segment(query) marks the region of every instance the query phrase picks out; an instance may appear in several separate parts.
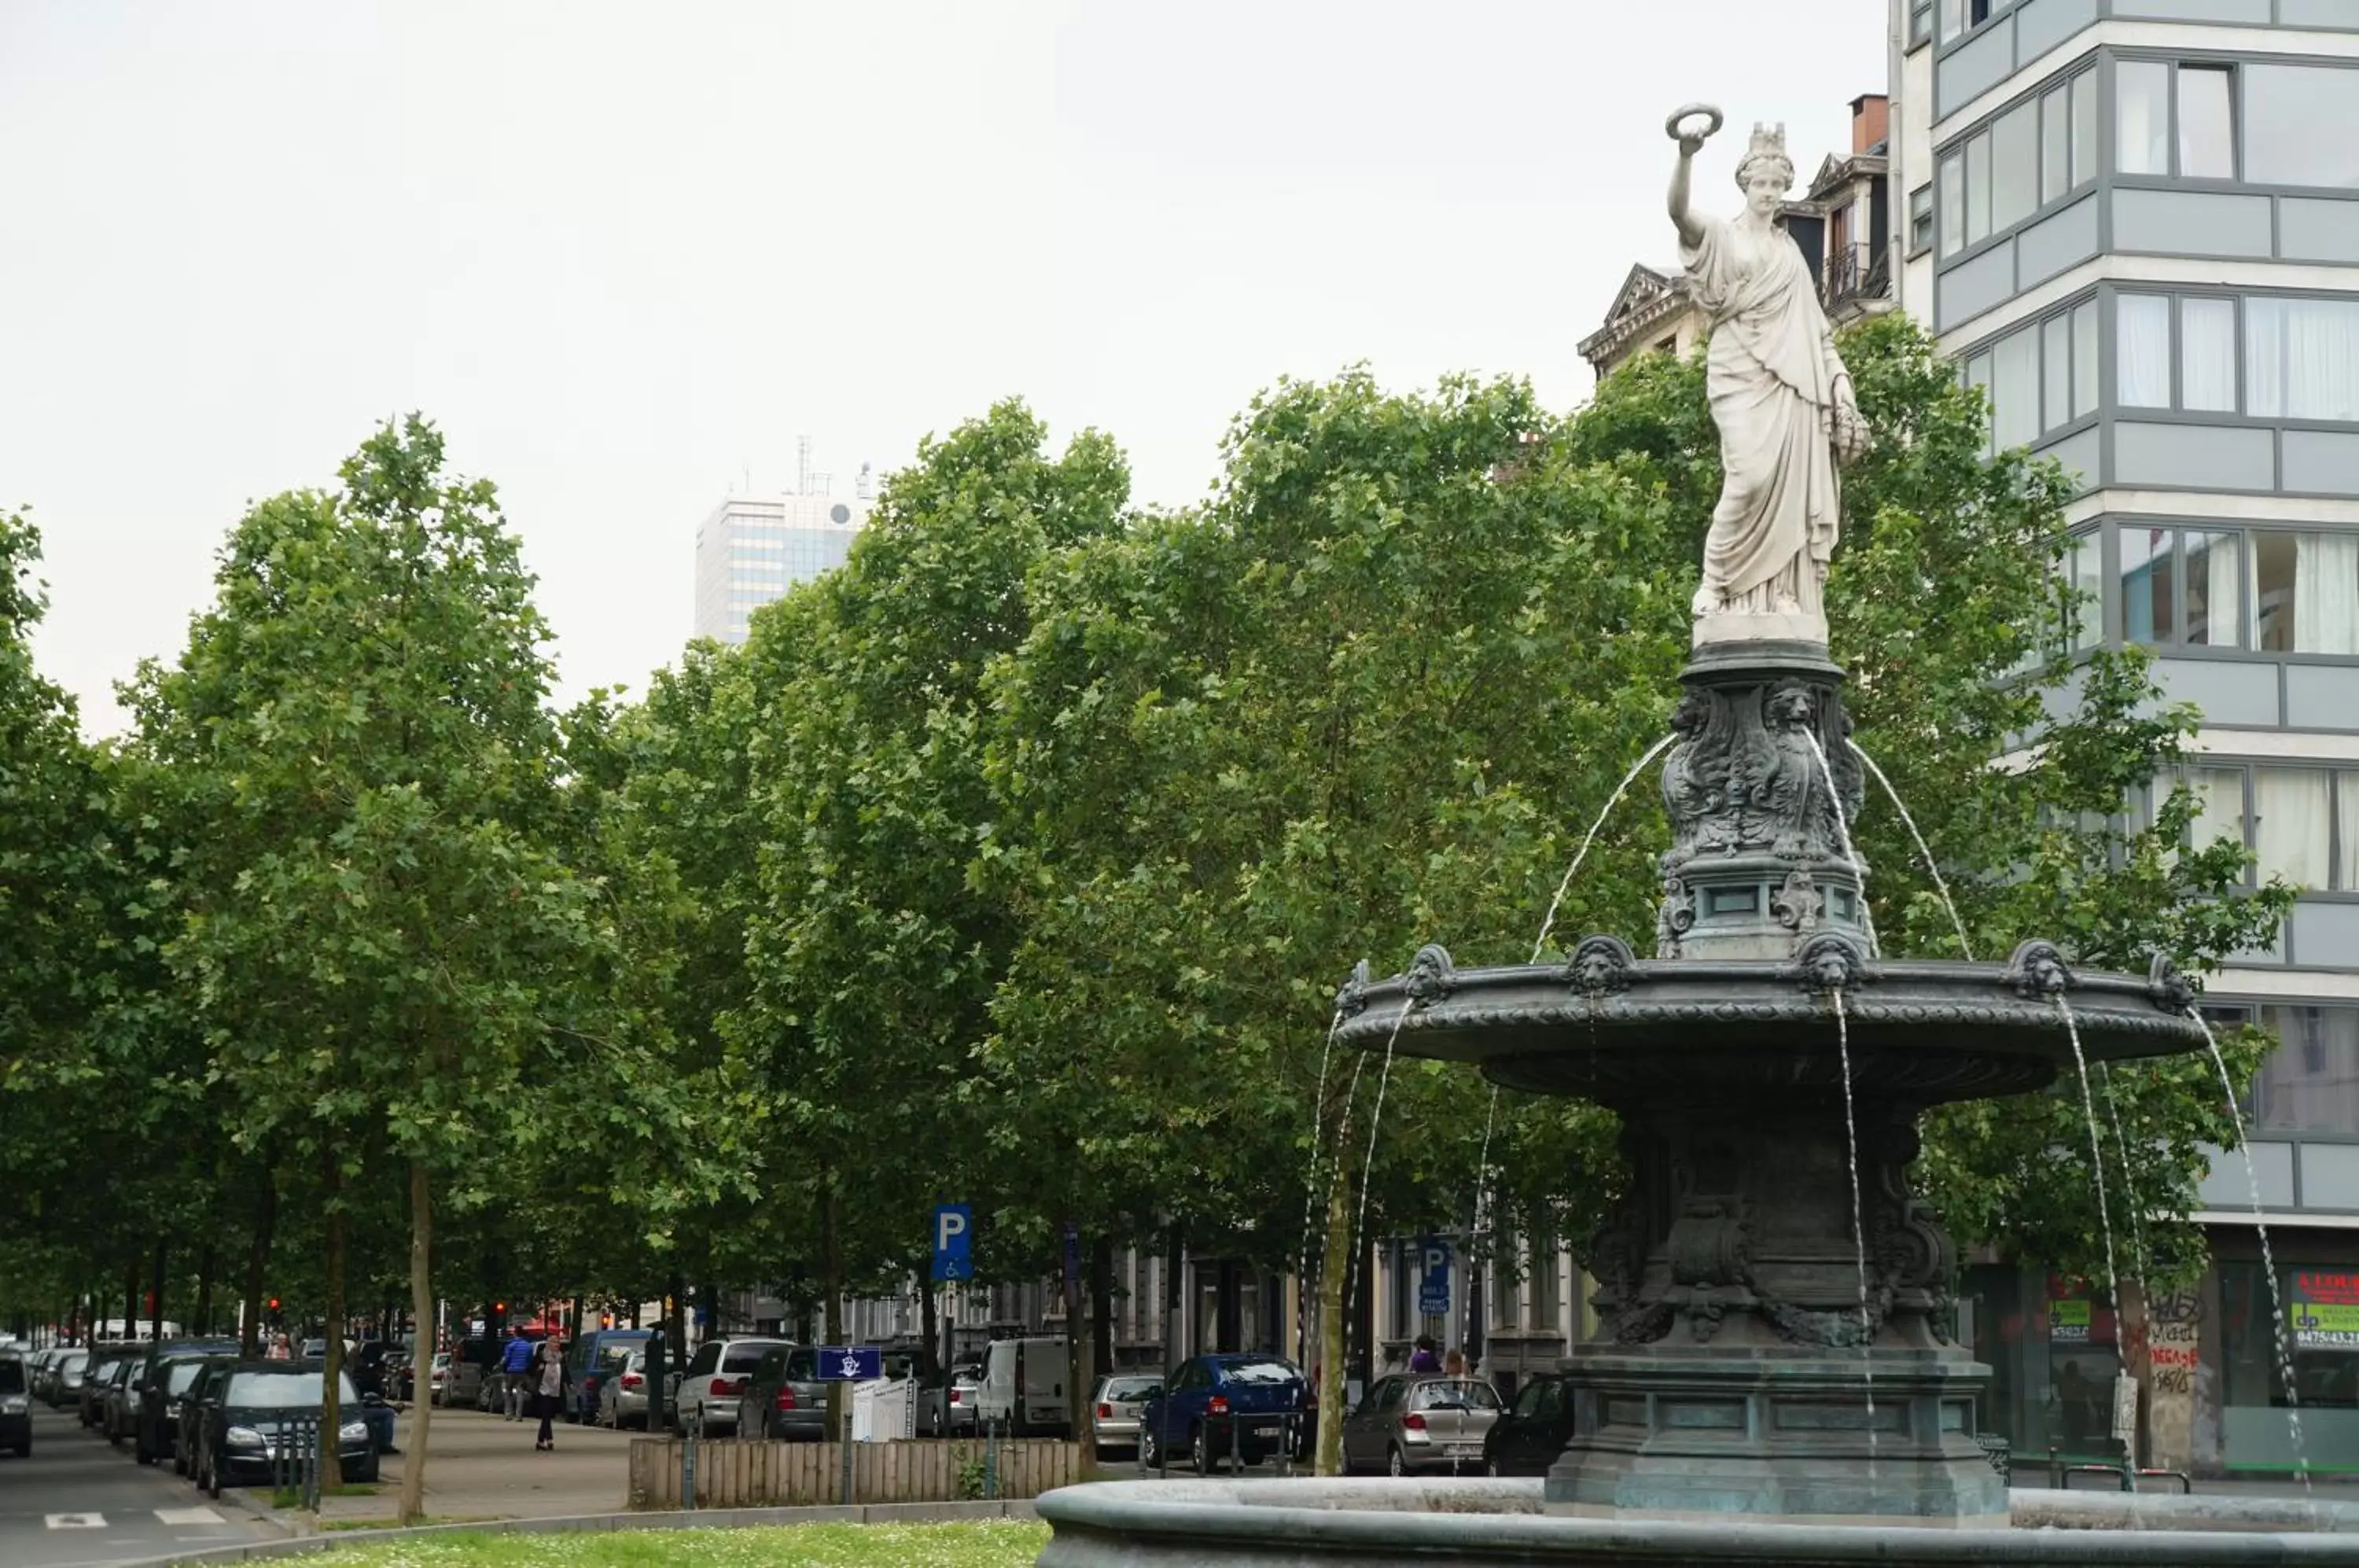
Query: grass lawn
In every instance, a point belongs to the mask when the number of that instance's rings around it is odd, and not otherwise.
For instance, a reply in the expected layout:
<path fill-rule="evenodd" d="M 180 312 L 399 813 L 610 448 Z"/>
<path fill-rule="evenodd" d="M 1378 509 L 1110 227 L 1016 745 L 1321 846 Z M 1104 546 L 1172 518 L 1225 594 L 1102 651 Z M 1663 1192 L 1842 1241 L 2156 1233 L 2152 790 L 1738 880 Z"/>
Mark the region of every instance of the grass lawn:
<path fill-rule="evenodd" d="M 1049 1536 L 1045 1523 L 991 1521 L 970 1524 L 915 1525 L 828 1524 L 733 1530 L 670 1530 L 516 1535 L 458 1534 L 432 1540 L 360 1544 L 302 1559 L 308 1568 L 1029 1568 Z"/>

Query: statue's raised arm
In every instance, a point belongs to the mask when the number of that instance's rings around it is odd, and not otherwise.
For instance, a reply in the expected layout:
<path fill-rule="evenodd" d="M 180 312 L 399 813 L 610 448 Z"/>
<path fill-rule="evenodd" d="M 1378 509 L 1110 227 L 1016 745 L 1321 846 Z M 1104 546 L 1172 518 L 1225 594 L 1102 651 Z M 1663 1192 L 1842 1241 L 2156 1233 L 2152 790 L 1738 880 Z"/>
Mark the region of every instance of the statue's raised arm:
<path fill-rule="evenodd" d="M 1711 318 L 1706 385 L 1722 449 L 1724 482 L 1707 537 L 1701 583 L 1694 602 L 1696 644 L 1761 639 L 1825 644 L 1823 586 L 1840 523 L 1839 465 L 1858 456 L 1865 433 L 1810 271 L 1797 245 L 1777 223 L 1795 174 L 1782 130 L 1756 126 L 1736 174 L 1746 205 L 1733 221 L 1697 213 L 1690 203 L 1690 173 L 1694 154 L 1723 122 L 1718 109 L 1692 104 L 1673 114 L 1665 128 L 1681 150 L 1668 200 L 1692 297 Z"/>

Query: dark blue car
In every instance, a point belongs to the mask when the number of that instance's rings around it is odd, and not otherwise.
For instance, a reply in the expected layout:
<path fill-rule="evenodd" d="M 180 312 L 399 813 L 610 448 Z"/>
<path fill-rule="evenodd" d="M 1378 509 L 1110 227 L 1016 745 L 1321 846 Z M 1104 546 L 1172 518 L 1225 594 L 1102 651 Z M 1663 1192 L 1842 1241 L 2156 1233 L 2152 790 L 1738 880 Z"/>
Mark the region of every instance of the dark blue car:
<path fill-rule="evenodd" d="M 1140 1415 L 1141 1465 L 1151 1468 L 1165 1465 L 1168 1456 L 1185 1453 L 1200 1475 L 1213 1475 L 1233 1454 L 1247 1465 L 1290 1448 L 1294 1427 L 1303 1419 L 1305 1381 L 1298 1367 L 1279 1357 L 1257 1352 L 1198 1356 L 1180 1365 L 1166 1386 L 1149 1392 Z"/>

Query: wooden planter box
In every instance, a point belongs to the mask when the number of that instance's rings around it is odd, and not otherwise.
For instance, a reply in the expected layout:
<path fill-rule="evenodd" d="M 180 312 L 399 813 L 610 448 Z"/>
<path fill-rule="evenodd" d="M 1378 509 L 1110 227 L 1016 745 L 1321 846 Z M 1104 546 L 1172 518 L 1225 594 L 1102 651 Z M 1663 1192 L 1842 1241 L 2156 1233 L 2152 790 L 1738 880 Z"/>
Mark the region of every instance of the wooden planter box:
<path fill-rule="evenodd" d="M 832 1506 L 842 1502 L 842 1444 L 727 1440 L 699 1443 L 696 1457 L 696 1507 L 702 1508 Z M 852 1504 L 958 1501 L 961 1466 L 983 1462 L 987 1445 L 977 1440 L 853 1443 Z M 996 1444 L 997 1497 L 1027 1499 L 1082 1479 L 1082 1445 L 1057 1440 L 1003 1440 Z M 628 1507 L 638 1511 L 680 1508 L 683 1441 L 677 1438 L 633 1438 L 630 1443 Z"/>

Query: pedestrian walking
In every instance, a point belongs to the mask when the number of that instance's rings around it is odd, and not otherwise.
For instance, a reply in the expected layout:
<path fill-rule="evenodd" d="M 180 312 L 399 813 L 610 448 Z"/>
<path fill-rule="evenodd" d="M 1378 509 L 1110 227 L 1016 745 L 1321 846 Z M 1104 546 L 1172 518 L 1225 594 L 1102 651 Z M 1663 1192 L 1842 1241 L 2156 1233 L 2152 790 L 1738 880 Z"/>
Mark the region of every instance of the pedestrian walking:
<path fill-rule="evenodd" d="M 1413 1374 L 1432 1374 L 1440 1372 L 1441 1368 L 1434 1340 L 1429 1335 L 1419 1335 L 1414 1343 L 1414 1349 L 1408 1364 L 1408 1371 Z"/>
<path fill-rule="evenodd" d="M 560 1409 L 563 1391 L 564 1369 L 560 1352 L 555 1338 L 541 1341 L 535 1367 L 537 1385 L 536 1403 L 539 1423 L 536 1452 L 553 1452 L 552 1420 Z"/>
<path fill-rule="evenodd" d="M 534 1345 L 524 1335 L 520 1326 L 511 1324 L 510 1338 L 503 1349 L 501 1370 L 506 1418 L 510 1421 L 521 1421 L 525 1415 L 528 1377 L 534 1356 Z"/>
<path fill-rule="evenodd" d="M 1443 1375 L 1454 1377 L 1466 1377 L 1469 1374 L 1468 1365 L 1464 1356 L 1461 1350 L 1452 1347 L 1444 1356 L 1442 1366 Z"/>

